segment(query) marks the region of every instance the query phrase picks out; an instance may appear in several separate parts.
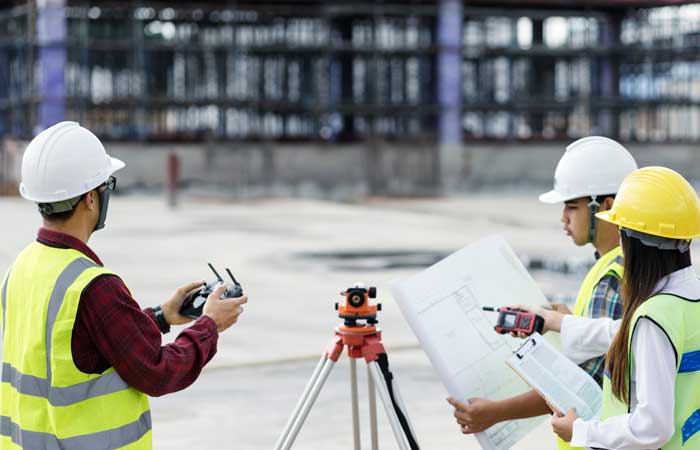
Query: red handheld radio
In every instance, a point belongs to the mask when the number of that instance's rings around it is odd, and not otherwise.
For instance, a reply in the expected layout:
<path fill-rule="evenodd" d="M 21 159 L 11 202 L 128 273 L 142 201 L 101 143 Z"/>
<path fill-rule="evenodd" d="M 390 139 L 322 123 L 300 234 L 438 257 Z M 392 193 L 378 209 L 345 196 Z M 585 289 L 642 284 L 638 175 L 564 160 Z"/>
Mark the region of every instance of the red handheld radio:
<path fill-rule="evenodd" d="M 506 307 L 502 307 L 497 309 L 492 307 L 483 307 L 483 311 L 491 311 L 500 313 L 494 328 L 497 333 L 504 334 L 512 332 L 523 333 L 529 336 L 534 332 L 542 333 L 544 325 L 544 320 L 541 316 L 519 309 L 511 309 Z"/>

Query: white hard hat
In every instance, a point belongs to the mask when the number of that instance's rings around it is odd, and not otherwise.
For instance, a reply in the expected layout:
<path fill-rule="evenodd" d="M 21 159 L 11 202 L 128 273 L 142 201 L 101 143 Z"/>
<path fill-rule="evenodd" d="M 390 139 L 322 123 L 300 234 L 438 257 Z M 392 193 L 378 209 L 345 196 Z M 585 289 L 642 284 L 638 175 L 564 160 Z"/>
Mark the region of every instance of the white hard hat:
<path fill-rule="evenodd" d="M 38 134 L 28 145 L 23 156 L 21 174 L 20 194 L 26 199 L 39 203 L 50 203 L 67 200 L 81 195 L 94 189 L 102 184 L 115 172 L 125 166 L 123 162 L 108 155 L 99 139 L 91 132 L 75 122 L 65 121 L 56 124 Z"/>
<path fill-rule="evenodd" d="M 637 164 L 633 156 L 619 143 L 609 138 L 598 136 L 592 136 L 577 140 L 569 145 L 556 167 L 554 185 L 554 189 L 539 196 L 539 200 L 545 203 L 559 203 L 583 197 L 593 197 L 606 194 L 616 194 L 620 185 L 626 176 L 637 169 Z"/>

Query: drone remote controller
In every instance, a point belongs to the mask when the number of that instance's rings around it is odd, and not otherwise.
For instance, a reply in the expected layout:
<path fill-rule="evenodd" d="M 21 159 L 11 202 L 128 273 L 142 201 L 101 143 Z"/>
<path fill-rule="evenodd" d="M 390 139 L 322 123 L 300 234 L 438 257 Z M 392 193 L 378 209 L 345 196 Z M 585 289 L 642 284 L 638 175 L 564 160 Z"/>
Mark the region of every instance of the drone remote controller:
<path fill-rule="evenodd" d="M 202 286 L 200 290 L 187 295 L 180 309 L 180 314 L 195 319 L 202 315 L 204 306 L 208 297 L 219 285 L 225 282 L 209 262 L 209 267 L 217 278 Z M 234 285 L 229 285 L 226 290 L 219 299 L 232 298 L 237 298 L 243 296 L 243 291 L 242 287 L 227 267 L 226 270 Z"/>

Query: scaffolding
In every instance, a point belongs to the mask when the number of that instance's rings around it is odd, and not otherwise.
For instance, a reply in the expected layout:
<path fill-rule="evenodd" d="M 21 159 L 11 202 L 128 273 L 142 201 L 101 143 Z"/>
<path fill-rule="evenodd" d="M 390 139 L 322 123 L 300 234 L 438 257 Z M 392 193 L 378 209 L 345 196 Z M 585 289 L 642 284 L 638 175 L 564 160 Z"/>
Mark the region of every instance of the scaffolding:
<path fill-rule="evenodd" d="M 441 2 L 420 1 L 392 2 L 307 1 L 193 2 L 59 0 L 57 10 L 43 10 L 34 2 L 18 3 L 0 10 L 0 134 L 27 139 L 52 116 L 79 121 L 106 139 L 126 141 L 364 141 L 368 140 L 439 141 L 439 119 L 448 106 L 439 96 L 440 53 L 448 51 L 439 39 Z M 637 2 L 641 7 L 613 7 L 616 2 L 481 1 L 462 4 L 459 87 L 459 126 L 463 140 L 568 140 L 595 133 L 638 142 L 697 142 L 700 138 L 700 5 L 654 7 L 660 2 Z"/>

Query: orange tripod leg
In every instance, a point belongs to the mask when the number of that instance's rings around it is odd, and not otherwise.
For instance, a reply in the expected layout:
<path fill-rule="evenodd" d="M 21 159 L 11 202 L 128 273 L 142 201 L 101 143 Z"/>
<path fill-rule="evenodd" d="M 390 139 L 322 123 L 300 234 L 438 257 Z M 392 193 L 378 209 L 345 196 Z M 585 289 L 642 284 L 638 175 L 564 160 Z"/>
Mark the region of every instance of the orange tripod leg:
<path fill-rule="evenodd" d="M 327 346 L 289 420 L 275 447 L 275 450 L 290 450 L 298 434 L 332 369 L 347 345 L 350 359 L 353 403 L 353 426 L 355 449 L 359 449 L 359 410 L 357 406 L 356 359 L 364 359 L 368 368 L 368 382 L 370 389 L 370 407 L 375 409 L 371 411 L 372 439 L 372 449 L 376 450 L 378 443 L 376 425 L 376 402 L 374 394 L 378 392 L 400 450 L 418 449 L 416 442 L 411 441 L 403 427 L 406 423 L 411 428 L 408 418 L 403 413 L 403 404 L 398 413 L 393 401 L 398 404 L 402 403 L 393 384 L 394 401 L 382 369 L 388 370 L 386 352 L 381 340 L 381 333 L 373 327 L 370 329 L 336 329 L 333 339 Z M 413 434 L 411 429 L 409 435 Z"/>
<path fill-rule="evenodd" d="M 336 334 L 323 352 L 323 354 L 303 392 L 301 397 L 275 446 L 275 450 L 286 450 L 290 449 L 310 411 L 320 391 L 328 377 L 332 368 L 342 353 L 343 347 L 342 339 Z"/>

